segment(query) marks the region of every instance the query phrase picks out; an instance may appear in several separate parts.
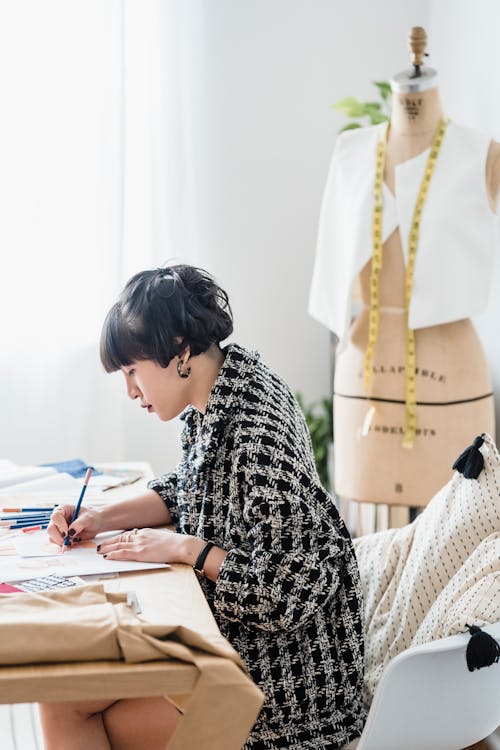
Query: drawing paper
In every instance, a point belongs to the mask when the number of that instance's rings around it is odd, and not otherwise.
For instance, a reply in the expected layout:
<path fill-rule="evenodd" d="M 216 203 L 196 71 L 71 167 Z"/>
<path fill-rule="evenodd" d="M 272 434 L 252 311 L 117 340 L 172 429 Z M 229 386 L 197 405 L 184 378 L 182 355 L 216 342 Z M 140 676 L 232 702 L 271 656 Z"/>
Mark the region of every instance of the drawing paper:
<path fill-rule="evenodd" d="M 169 566 L 162 563 L 147 563 L 128 561 L 115 561 L 106 559 L 96 552 L 97 541 L 93 540 L 88 540 L 61 553 L 60 547 L 50 542 L 45 531 L 40 531 L 18 537 L 13 541 L 18 555 L 0 557 L 0 581 L 5 582 L 17 581 L 53 573 L 66 576 L 81 576 L 160 568 L 165 568 Z"/>

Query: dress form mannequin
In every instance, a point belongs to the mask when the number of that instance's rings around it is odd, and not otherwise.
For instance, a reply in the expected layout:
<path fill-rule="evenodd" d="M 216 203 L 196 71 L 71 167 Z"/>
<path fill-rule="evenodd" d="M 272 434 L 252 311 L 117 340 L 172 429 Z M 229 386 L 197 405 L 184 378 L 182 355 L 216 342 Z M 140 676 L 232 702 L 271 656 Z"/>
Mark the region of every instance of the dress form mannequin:
<path fill-rule="evenodd" d="M 363 379 L 364 356 L 367 348 L 370 299 L 371 259 L 362 269 L 358 278 L 363 308 L 350 328 L 347 342 L 337 357 L 334 388 L 335 452 L 335 491 L 343 499 L 397 506 L 422 507 L 449 480 L 453 460 L 477 434 L 485 431 L 495 435 L 494 406 L 489 371 L 481 344 L 470 320 L 466 318 L 415 330 L 417 411 L 419 428 L 413 448 L 403 447 L 401 436 L 404 422 L 405 307 L 405 264 L 399 225 L 383 243 L 383 265 L 380 277 L 380 314 L 378 336 L 372 364 L 372 400 L 367 399 Z M 421 67 L 425 45 L 425 31 L 413 29 L 411 43 L 415 55 L 412 69 L 399 74 L 392 79 L 393 107 L 388 130 L 384 176 L 385 187 L 395 196 L 397 186 L 396 168 L 417 158 L 430 147 L 437 127 L 443 115 L 435 70 Z M 487 155 L 484 178 L 490 210 L 495 211 L 500 183 L 500 144 L 491 141 Z M 442 278 L 444 295 L 447 279 Z"/>

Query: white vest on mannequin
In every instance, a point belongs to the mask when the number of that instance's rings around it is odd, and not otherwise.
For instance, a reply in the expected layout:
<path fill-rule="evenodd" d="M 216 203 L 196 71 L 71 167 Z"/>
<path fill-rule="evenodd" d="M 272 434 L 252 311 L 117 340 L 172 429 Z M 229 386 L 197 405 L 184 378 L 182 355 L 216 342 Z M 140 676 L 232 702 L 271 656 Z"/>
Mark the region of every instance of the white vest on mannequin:
<path fill-rule="evenodd" d="M 448 126 L 430 185 L 421 223 L 409 317 L 410 328 L 417 329 L 473 316 L 487 309 L 494 257 L 498 244 L 498 218 L 492 210 L 486 188 L 485 178 L 490 139 L 484 135 L 450 122 Z M 387 126 L 383 124 L 345 132 L 338 138 L 324 195 L 318 237 L 316 261 L 311 288 L 309 313 L 344 340 L 349 322 L 351 283 L 370 259 L 372 252 L 372 216 L 376 145 Z M 426 164 L 429 148 L 401 161 L 394 161 L 395 142 L 403 140 L 390 124 L 387 158 L 388 166 L 383 187 L 383 242 L 398 228 L 405 265 L 408 260 L 408 240 L 415 202 Z M 443 294 L 443 274 L 446 279 L 446 294 Z"/>

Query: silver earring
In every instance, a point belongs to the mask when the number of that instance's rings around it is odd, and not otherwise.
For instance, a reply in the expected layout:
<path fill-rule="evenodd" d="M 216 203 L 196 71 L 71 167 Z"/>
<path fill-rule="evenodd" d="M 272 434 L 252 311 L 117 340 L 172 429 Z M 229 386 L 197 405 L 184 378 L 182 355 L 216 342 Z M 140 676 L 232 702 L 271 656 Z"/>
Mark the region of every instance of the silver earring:
<path fill-rule="evenodd" d="M 177 371 L 179 376 L 184 379 L 189 377 L 189 376 L 191 372 L 191 368 L 189 365 L 184 373 L 182 370 L 183 363 L 180 359 L 177 365 Z"/>

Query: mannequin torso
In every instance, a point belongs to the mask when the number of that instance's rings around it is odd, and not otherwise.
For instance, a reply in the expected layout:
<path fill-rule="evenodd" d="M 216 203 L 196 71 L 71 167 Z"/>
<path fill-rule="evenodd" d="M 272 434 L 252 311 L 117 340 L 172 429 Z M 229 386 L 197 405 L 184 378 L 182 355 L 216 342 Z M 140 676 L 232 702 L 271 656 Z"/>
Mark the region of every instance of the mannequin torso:
<path fill-rule="evenodd" d="M 359 276 L 363 308 L 351 327 L 347 344 L 337 359 L 335 379 L 336 492 L 342 497 L 362 501 L 419 506 L 425 505 L 440 487 L 448 481 L 453 460 L 476 434 L 486 431 L 494 433 L 494 410 L 491 392 L 491 383 L 487 364 L 480 342 L 470 319 L 415 330 L 417 370 L 416 377 L 419 433 L 412 449 L 403 448 L 401 432 L 404 419 L 404 374 L 406 317 L 404 313 L 405 267 L 400 232 L 397 226 L 383 244 L 383 263 L 380 279 L 380 310 L 379 329 L 373 364 L 372 414 L 363 387 L 363 364 L 368 338 L 368 312 L 370 304 L 371 260 L 366 264 Z M 387 139 L 384 182 L 394 196 L 396 189 L 396 166 L 413 159 L 430 147 L 442 113 L 437 86 L 417 93 L 394 94 L 393 109 Z M 488 151 L 485 172 L 489 206 L 495 210 L 500 183 L 500 144 L 492 142 Z M 446 278 L 442 288 L 446 293 Z M 347 399 L 338 394 L 350 394 Z"/>

